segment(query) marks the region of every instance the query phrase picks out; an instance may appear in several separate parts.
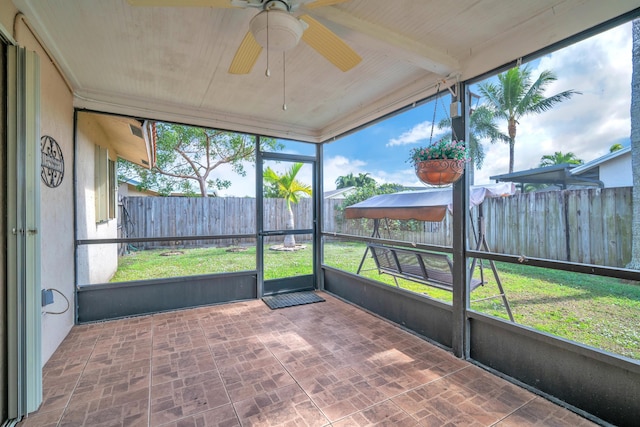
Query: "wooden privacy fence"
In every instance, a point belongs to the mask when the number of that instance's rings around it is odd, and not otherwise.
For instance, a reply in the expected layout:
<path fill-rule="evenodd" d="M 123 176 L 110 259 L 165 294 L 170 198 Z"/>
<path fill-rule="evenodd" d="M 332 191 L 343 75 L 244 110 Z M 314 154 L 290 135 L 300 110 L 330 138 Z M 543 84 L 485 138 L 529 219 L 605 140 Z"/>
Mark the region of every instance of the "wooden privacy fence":
<path fill-rule="evenodd" d="M 630 261 L 632 237 L 631 187 L 523 193 L 504 198 L 486 199 L 483 205 L 488 245 L 493 252 L 618 267 L 623 267 Z M 255 198 L 200 198 L 128 197 L 123 199 L 122 229 L 127 237 L 150 237 L 246 234 L 255 234 Z M 442 222 L 392 221 L 381 224 L 382 237 L 410 242 L 450 246 L 452 241 L 452 218 L 448 213 Z M 373 228 L 373 220 L 345 220 L 338 208 L 343 200 L 327 199 L 323 207 L 323 231 L 364 236 L 370 236 Z M 287 217 L 285 200 L 279 199 L 264 199 L 265 230 L 284 229 Z M 188 246 L 255 244 L 255 239 L 237 240 L 223 239 L 214 241 L 191 241 L 151 242 L 140 244 L 141 248 Z M 312 228 L 312 200 L 308 198 L 293 206 L 296 228 Z M 268 237 L 268 243 L 280 242 L 282 237 Z M 475 207 L 470 213 L 476 226 L 477 211 Z M 296 240 L 306 240 L 311 236 L 297 236 Z M 474 239 L 470 228 L 468 239 Z"/>
<path fill-rule="evenodd" d="M 123 197 L 120 220 L 121 232 L 122 237 L 149 237 L 227 235 L 256 234 L 255 204 L 256 200 L 252 198 L 232 198 L 146 197 Z M 147 249 L 173 247 L 224 246 L 247 244 L 255 244 L 255 239 L 227 239 L 187 241 L 175 240 L 168 241 L 137 243 L 133 245 L 140 249 Z M 286 202 L 282 199 L 270 199 L 264 199 L 264 230 L 280 230 L 285 229 L 287 214 Z M 312 199 L 306 198 L 293 206 L 295 228 L 312 229 Z M 266 238 L 269 244 L 284 240 L 280 235 Z M 296 236 L 296 240 L 309 240 L 310 236 Z"/>
<path fill-rule="evenodd" d="M 620 187 L 616 188 L 575 190 L 525 193 L 502 199 L 489 199 L 485 201 L 484 209 L 487 227 L 487 239 L 492 251 L 503 253 L 617 267 L 623 267 L 631 260 L 632 235 L 631 231 L 632 217 L 632 187 Z"/>

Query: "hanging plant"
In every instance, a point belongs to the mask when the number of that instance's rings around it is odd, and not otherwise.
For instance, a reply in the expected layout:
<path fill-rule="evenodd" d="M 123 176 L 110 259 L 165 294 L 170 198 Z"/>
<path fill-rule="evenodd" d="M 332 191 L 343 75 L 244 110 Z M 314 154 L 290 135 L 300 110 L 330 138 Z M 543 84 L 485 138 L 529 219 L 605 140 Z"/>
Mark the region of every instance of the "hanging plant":
<path fill-rule="evenodd" d="M 412 149 L 409 160 L 414 166 L 416 174 L 421 181 L 427 184 L 440 186 L 454 183 L 461 177 L 465 167 L 465 163 L 469 161 L 469 156 L 464 141 L 442 139 L 439 141 L 427 147 L 420 147 Z"/>

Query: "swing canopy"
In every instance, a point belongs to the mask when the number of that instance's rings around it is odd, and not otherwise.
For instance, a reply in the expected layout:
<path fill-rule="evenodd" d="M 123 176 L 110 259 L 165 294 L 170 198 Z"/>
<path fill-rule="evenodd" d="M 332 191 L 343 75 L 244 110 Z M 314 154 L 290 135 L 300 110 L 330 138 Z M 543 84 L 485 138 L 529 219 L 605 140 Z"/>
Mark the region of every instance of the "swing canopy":
<path fill-rule="evenodd" d="M 364 218 L 375 219 L 415 220 L 437 222 L 444 220 L 447 210 L 452 211 L 452 187 L 436 188 L 417 191 L 408 191 L 374 196 L 361 202 L 350 206 L 345 209 L 345 218 L 350 219 Z M 487 198 L 503 197 L 513 195 L 516 191 L 515 184 L 510 182 L 472 186 L 469 190 L 469 206 L 473 207 L 481 204 Z"/>

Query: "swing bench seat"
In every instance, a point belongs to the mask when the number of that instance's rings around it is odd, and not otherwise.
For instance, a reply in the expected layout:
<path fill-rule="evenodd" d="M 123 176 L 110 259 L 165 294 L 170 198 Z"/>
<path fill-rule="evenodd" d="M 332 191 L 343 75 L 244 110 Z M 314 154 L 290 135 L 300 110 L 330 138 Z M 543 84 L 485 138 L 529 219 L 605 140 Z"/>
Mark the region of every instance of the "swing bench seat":
<path fill-rule="evenodd" d="M 447 254 L 393 247 L 377 244 L 369 244 L 368 246 L 380 274 L 385 273 L 397 277 L 409 280 L 433 287 L 452 292 L 453 288 L 452 262 Z M 472 278 L 470 285 L 471 291 L 485 284 L 480 280 Z"/>

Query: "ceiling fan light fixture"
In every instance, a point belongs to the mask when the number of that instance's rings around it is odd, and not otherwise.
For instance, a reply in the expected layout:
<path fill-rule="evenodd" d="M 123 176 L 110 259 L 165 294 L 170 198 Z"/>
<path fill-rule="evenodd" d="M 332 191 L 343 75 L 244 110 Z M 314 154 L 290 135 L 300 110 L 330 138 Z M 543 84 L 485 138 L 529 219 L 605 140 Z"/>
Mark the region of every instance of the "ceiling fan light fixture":
<path fill-rule="evenodd" d="M 304 25 L 295 17 L 286 11 L 275 9 L 262 11 L 252 18 L 250 25 L 250 30 L 256 40 L 263 48 L 267 48 L 272 51 L 283 51 L 290 50 L 298 44 L 304 30 Z"/>

